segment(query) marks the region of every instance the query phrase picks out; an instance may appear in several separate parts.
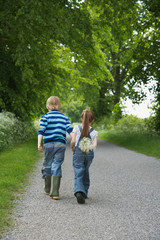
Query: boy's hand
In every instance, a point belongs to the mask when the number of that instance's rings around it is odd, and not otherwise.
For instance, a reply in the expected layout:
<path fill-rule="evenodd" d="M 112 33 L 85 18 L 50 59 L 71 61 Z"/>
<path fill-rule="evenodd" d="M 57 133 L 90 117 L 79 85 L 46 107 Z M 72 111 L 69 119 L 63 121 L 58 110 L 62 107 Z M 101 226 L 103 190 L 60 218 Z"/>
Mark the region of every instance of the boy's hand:
<path fill-rule="evenodd" d="M 39 152 L 43 152 L 43 150 L 42 146 L 38 146 L 38 150 Z"/>

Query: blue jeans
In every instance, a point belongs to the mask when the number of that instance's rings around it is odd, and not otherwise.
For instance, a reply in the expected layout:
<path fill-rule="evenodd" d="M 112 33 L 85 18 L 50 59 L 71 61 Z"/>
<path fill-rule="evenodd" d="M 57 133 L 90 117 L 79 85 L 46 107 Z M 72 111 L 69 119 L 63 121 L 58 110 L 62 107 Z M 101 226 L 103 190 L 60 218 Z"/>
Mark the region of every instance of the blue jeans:
<path fill-rule="evenodd" d="M 58 142 L 50 142 L 52 143 L 48 143 L 44 144 L 44 153 L 45 155 L 42 167 L 42 178 L 45 178 L 46 175 L 55 176 L 62 176 L 62 173 L 61 166 L 64 161 L 64 157 L 66 146 L 64 143 Z"/>
<path fill-rule="evenodd" d="M 75 175 L 74 188 L 74 194 L 76 195 L 77 192 L 82 192 L 85 197 L 87 197 L 88 191 L 90 185 L 89 168 L 91 164 L 94 157 L 94 153 L 93 150 L 86 154 L 82 153 L 82 152 L 79 147 L 75 147 L 73 155 L 73 166 Z"/>

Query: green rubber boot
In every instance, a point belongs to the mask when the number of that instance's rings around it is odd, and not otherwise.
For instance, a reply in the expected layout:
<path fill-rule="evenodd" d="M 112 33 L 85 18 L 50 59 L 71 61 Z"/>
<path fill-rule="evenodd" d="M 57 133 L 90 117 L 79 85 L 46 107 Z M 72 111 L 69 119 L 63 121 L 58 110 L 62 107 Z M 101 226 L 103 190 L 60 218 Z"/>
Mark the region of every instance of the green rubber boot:
<path fill-rule="evenodd" d="M 60 182 L 61 178 L 60 176 L 52 176 L 51 179 L 51 186 L 50 197 L 53 199 L 58 200 L 60 198 L 59 195 Z"/>
<path fill-rule="evenodd" d="M 51 184 L 51 176 L 47 175 L 46 174 L 45 181 L 45 187 L 44 188 L 45 194 L 49 195 L 50 194 Z"/>

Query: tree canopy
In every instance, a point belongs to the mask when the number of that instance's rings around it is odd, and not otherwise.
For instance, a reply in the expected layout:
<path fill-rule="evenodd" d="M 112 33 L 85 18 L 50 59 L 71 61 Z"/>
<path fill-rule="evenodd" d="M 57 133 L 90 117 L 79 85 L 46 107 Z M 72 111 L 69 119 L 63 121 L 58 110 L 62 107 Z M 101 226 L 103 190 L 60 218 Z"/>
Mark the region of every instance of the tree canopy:
<path fill-rule="evenodd" d="M 0 90 L 0 110 L 4 109 L 15 113 L 19 116 L 25 118 L 34 116 L 42 111 L 42 106 L 46 100 L 46 98 L 54 87 L 58 78 L 65 80 L 65 75 L 66 69 L 63 68 L 60 70 L 57 63 L 60 62 L 63 52 L 60 57 L 56 49 L 64 46 L 70 46 L 71 51 L 75 51 L 81 54 L 85 51 L 87 45 L 87 49 L 91 38 L 90 23 L 87 11 L 80 9 L 79 4 L 75 1 L 68 1 L 64 0 L 58 1 L 23 1 L 25 0 L 15 1 L 1 1 L 1 14 L 0 20 L 1 24 L 0 31 L 0 49 L 1 53 L 0 62 L 1 77 Z"/>
<path fill-rule="evenodd" d="M 0 60 L 1 81 L 0 82 L 0 111 L 5 110 L 13 112 L 18 116 L 24 119 L 39 116 L 44 110 L 46 99 L 52 94 L 59 96 L 64 104 L 64 109 L 74 115 L 78 111 L 69 111 L 69 104 L 76 106 L 80 109 L 84 107 L 90 107 L 96 112 L 97 116 L 111 115 L 115 105 L 120 103 L 121 99 L 130 98 L 135 102 L 140 102 L 145 95 L 142 88 L 141 94 L 136 91 L 136 87 L 140 87 L 142 82 L 145 84 L 153 79 L 157 81 L 157 87 L 155 94 L 159 100 L 160 90 L 159 78 L 160 58 L 160 34 L 159 36 L 160 17 L 159 13 L 160 5 L 158 0 L 144 0 L 140 1 L 134 0 L 129 1 L 127 0 L 117 1 L 91 0 L 79 1 L 81 0 L 39 1 L 31 0 L 27 2 L 23 0 L 17 1 L 1 0 L 0 31 L 0 49 L 1 53 Z M 157 100 L 159 106 L 160 102 Z"/>

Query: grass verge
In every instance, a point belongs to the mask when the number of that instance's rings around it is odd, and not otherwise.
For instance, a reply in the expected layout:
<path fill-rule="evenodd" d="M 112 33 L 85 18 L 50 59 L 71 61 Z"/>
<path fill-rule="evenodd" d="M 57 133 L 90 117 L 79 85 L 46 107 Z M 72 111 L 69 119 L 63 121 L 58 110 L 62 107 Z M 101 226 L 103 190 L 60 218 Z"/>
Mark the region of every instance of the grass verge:
<path fill-rule="evenodd" d="M 127 148 L 135 151 L 141 153 L 146 154 L 146 155 L 158 158 L 160 158 L 160 137 L 158 136 L 152 136 L 145 134 L 131 133 L 127 133 L 117 132 L 113 130 L 111 131 L 106 131 L 100 132 L 99 137 L 99 138 L 107 140 L 111 142 Z"/>
<path fill-rule="evenodd" d="M 1 152 L 0 157 L 0 170 L 1 168 L 0 175 L 0 237 L 6 229 L 10 226 L 12 226 L 13 222 L 10 217 L 14 207 L 16 198 L 18 198 L 18 193 L 23 193 L 25 187 L 28 181 L 29 177 L 29 173 L 33 171 L 33 167 L 36 161 L 40 156 L 39 152 L 37 150 L 37 137 L 34 138 L 24 143 L 18 145 L 11 149 L 6 150 L 5 152 Z"/>

